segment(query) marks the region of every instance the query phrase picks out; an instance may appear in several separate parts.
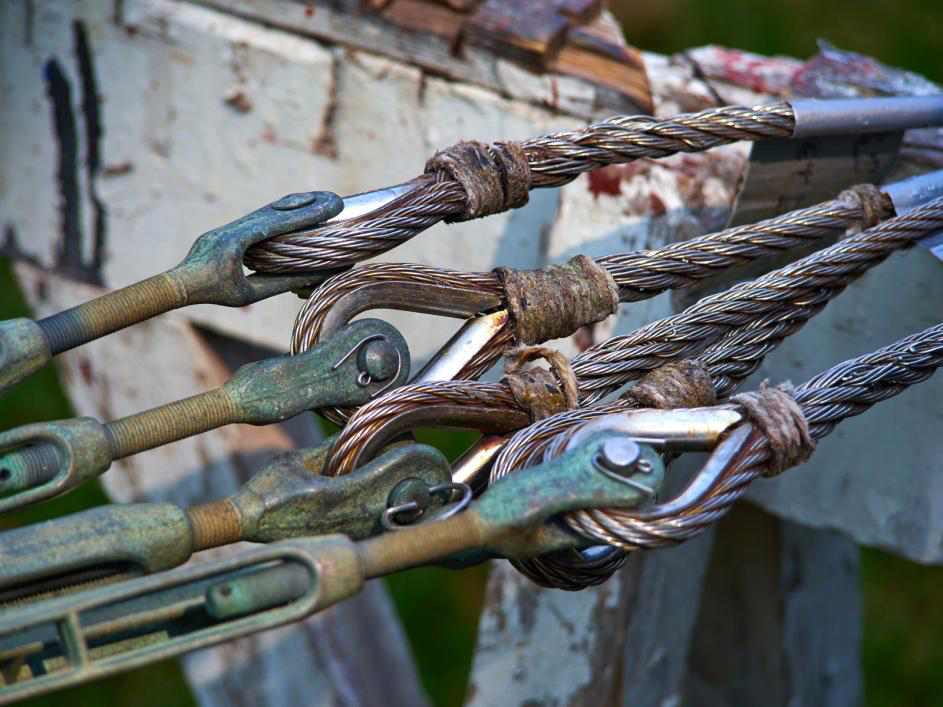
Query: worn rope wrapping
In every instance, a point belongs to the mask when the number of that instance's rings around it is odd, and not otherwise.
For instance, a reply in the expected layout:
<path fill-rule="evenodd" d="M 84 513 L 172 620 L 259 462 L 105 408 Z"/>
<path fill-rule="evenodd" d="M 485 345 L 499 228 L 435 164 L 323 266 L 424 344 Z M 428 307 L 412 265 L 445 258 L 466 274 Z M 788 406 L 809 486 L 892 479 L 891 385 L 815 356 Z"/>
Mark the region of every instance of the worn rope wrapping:
<path fill-rule="evenodd" d="M 709 369 L 718 398 L 725 396 L 758 368 L 765 355 L 774 349 L 789 335 L 797 331 L 852 279 L 883 260 L 891 249 L 907 245 L 919 236 L 943 227 L 943 199 L 938 199 L 914 211 L 894 219 L 737 288 L 741 291 L 739 305 L 736 297 L 728 301 L 732 308 L 757 317 L 731 329 L 698 357 Z M 628 408 L 622 401 L 613 405 L 586 407 L 543 420 L 513 435 L 494 460 L 491 473 L 492 482 L 514 470 L 538 463 L 556 446 L 559 452 L 568 432 L 581 422 L 602 415 Z M 520 569 L 538 583 L 574 590 L 603 581 L 622 564 L 625 558 L 610 554 L 608 565 L 597 558 L 581 569 L 579 560 L 562 563 L 571 566 L 568 573 L 557 560 L 536 558 Z M 714 300 L 710 296 L 682 313 L 636 331 L 628 337 L 647 331 L 666 331 L 689 344 L 679 348 L 685 355 L 704 345 L 691 331 L 675 325 L 685 314 L 703 309 L 702 303 Z M 566 514 L 566 522 L 575 528 L 583 523 L 605 526 L 613 533 L 619 526 L 619 509 L 603 509 Z M 613 382 L 616 389 L 665 358 L 655 356 L 653 362 L 633 360 Z M 654 348 L 658 345 L 642 336 L 634 340 L 638 349 Z M 701 327 L 693 333 L 710 340 L 711 328 Z M 778 289 L 791 283 L 793 289 Z M 777 297 L 791 292 L 792 297 Z"/>
<path fill-rule="evenodd" d="M 716 401 L 716 394 L 707 365 L 696 359 L 669 362 L 648 373 L 623 395 L 620 400 L 624 405 L 639 408 L 667 409 L 704 407 L 713 405 Z"/>
<path fill-rule="evenodd" d="M 846 418 L 860 414 L 876 403 L 893 397 L 912 385 L 928 379 L 943 363 L 943 324 L 938 324 L 877 351 L 842 363 L 815 377 L 797 388 L 795 399 L 809 425 L 809 436 L 816 441 L 831 432 L 837 424 Z M 769 440 L 762 434 L 755 431 L 720 479 L 704 495 L 682 511 L 662 516 L 656 507 L 640 512 L 620 512 L 615 523 L 590 511 L 567 520 L 569 524 L 580 533 L 626 550 L 676 544 L 697 535 L 727 512 L 754 479 L 763 474 L 770 459 Z"/>
<path fill-rule="evenodd" d="M 611 276 L 622 302 L 637 301 L 652 297 L 668 289 L 684 287 L 734 266 L 823 239 L 836 238 L 849 229 L 857 229 L 893 215 L 893 208 L 884 192 L 870 185 L 860 185 L 844 191 L 835 199 L 753 224 L 735 227 L 657 249 L 602 257 L 595 261 Z M 334 305 L 345 295 L 375 283 L 430 284 L 461 292 L 501 296 L 504 290 L 495 273 L 462 272 L 416 264 L 382 264 L 366 265 L 330 278 L 305 302 L 295 321 L 291 346 L 292 354 L 308 350 L 320 341 L 323 322 Z M 499 330 L 491 340 L 457 375 L 457 379 L 476 379 L 496 364 L 505 350 L 516 339 L 518 343 L 541 343 L 536 336 L 512 330 L 513 322 Z M 326 408 L 319 411 L 335 423 L 342 424 L 351 416 L 353 409 Z"/>
<path fill-rule="evenodd" d="M 770 388 L 768 381 L 763 381 L 758 390 L 741 393 L 731 398 L 731 402 L 745 410 L 749 419 L 760 431 L 766 439 L 769 451 L 769 459 L 763 470 L 764 475 L 770 477 L 777 476 L 785 470 L 804 462 L 810 457 L 814 449 L 814 443 L 810 436 L 808 423 L 795 399 L 795 390 L 791 384 L 785 383 Z"/>
<path fill-rule="evenodd" d="M 585 255 L 577 255 L 564 265 L 552 265 L 536 270 L 520 270 L 504 267 L 497 268 L 493 271 L 504 286 L 506 302 L 511 314 L 515 339 L 521 344 L 529 345 L 538 344 L 571 335 L 582 326 L 602 321 L 618 310 L 619 298 L 617 285 L 607 270 Z"/>
<path fill-rule="evenodd" d="M 512 142 L 497 142 L 490 145 L 475 141 L 462 141 L 452 147 L 439 151 L 426 163 L 425 172 L 434 174 L 440 172 L 448 173 L 462 188 L 466 197 L 464 213 L 446 218 L 447 222 L 463 221 L 487 216 L 525 205 L 528 201 L 532 182 L 529 164 L 520 144 Z"/>
<path fill-rule="evenodd" d="M 661 119 L 644 116 L 616 116 L 577 130 L 553 133 L 515 144 L 526 158 L 532 187 L 556 187 L 565 184 L 584 172 L 606 165 L 624 163 L 643 158 L 660 158 L 681 152 L 696 152 L 736 141 L 791 136 L 795 123 L 792 108 L 784 102 L 755 107 L 731 106 Z M 440 220 L 473 217 L 470 212 L 481 207 L 479 203 L 469 204 L 469 196 L 458 181 L 447 171 L 440 169 L 413 180 L 417 188 L 373 212 L 354 219 L 338 221 L 315 228 L 274 237 L 253 246 L 247 251 L 244 262 L 250 269 L 271 273 L 308 272 L 344 267 L 380 254 L 408 240 Z M 475 157 L 486 162 L 506 153 L 514 143 L 496 143 Z M 508 204 L 515 203 L 516 181 L 501 193 Z M 493 190 L 474 191 L 474 199 L 488 199 Z"/>
<path fill-rule="evenodd" d="M 562 411 L 576 408 L 578 404 L 578 386 L 568 360 L 559 352 L 546 347 L 522 347 L 511 348 L 505 355 L 505 374 L 500 382 L 508 386 L 517 404 L 527 412 L 532 422 L 544 419 Z M 525 364 L 536 359 L 545 359 L 550 365 L 550 370 L 539 368 L 524 369 Z"/>

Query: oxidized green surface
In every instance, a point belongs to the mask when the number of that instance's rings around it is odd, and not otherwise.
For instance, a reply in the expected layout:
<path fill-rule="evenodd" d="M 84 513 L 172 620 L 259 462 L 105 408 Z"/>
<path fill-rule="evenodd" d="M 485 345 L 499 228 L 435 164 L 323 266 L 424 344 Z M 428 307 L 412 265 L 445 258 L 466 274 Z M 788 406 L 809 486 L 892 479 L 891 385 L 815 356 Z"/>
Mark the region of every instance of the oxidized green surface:
<path fill-rule="evenodd" d="M 329 339 L 299 356 L 284 356 L 242 366 L 222 388 L 104 424 L 85 418 L 29 425 L 0 435 L 0 447 L 12 450 L 0 455 L 0 491 L 19 491 L 0 500 L 0 513 L 20 508 L 64 492 L 105 471 L 113 460 L 231 423 L 269 424 L 290 418 L 305 411 L 332 405 L 361 405 L 386 387 L 404 384 L 409 374 L 410 361 L 407 343 L 393 326 L 379 320 L 363 319 L 346 326 Z M 53 482 L 37 487 L 37 483 L 50 478 L 49 464 L 24 445 L 41 441 L 53 442 L 71 461 L 66 471 L 61 471 Z M 387 375 L 388 379 L 363 382 L 358 352 L 365 344 L 382 339 L 386 342 L 386 354 L 380 362 L 372 357 L 370 370 Z"/>
<path fill-rule="evenodd" d="M 32 320 L 25 318 L 18 318 L 0 322 L 0 397 L 12 386 L 34 373 L 47 363 L 50 357 L 49 346 L 38 324 Z"/>
<path fill-rule="evenodd" d="M 615 435 L 604 431 L 580 446 L 543 465 L 518 472 L 502 479 L 468 510 L 446 520 L 430 522 L 356 543 L 344 536 L 332 535 L 310 539 L 286 541 L 236 554 L 224 559 L 43 601 L 0 614 L 0 654 L 56 658 L 51 641 L 56 630 L 73 632 L 59 643 L 78 646 L 70 669 L 34 678 L 21 674 L 22 682 L 0 688 L 0 703 L 74 684 L 294 621 L 358 592 L 367 577 L 442 558 L 444 554 L 481 547 L 512 556 L 529 555 L 581 541 L 575 536 L 549 543 L 535 530 L 556 514 L 579 508 L 609 506 L 632 507 L 649 499 L 645 493 L 600 472 L 594 462 L 603 441 Z M 660 459 L 651 448 L 641 445 L 653 471 L 637 471 L 626 477 L 657 490 L 665 475 Z M 83 631 L 122 617 L 124 631 L 99 634 L 100 646 L 85 653 Z M 81 629 L 71 629 L 64 619 L 79 608 L 82 613 Z M 411 445 L 387 452 L 394 458 L 409 453 Z M 306 460 L 316 463 L 324 451 L 312 453 Z M 265 487 L 266 474 L 261 473 L 256 488 Z M 50 647 L 37 653 L 37 642 Z M 379 572 L 377 558 L 382 558 L 383 570 Z"/>
<path fill-rule="evenodd" d="M 240 508 L 245 540 L 269 542 L 295 537 L 341 533 L 355 539 L 365 538 L 380 531 L 379 517 L 386 508 L 391 491 L 404 479 L 418 478 L 429 487 L 449 481 L 451 471 L 447 459 L 435 448 L 420 444 L 408 444 L 389 450 L 352 474 L 338 477 L 318 476 L 313 470 L 320 469 L 331 443 L 330 439 L 309 450 L 287 453 L 275 457 L 253 476 L 233 498 L 236 507 Z"/>
<path fill-rule="evenodd" d="M 289 276 L 245 275 L 242 258 L 250 246 L 273 236 L 314 226 L 337 215 L 343 209 L 343 201 L 330 191 L 290 195 L 199 237 L 184 260 L 167 272 L 110 293 L 37 322 L 21 319 L 0 324 L 0 395 L 47 363 L 52 356 L 123 328 L 176 308 L 201 303 L 231 306 L 244 306 L 277 294 L 318 283 L 333 272 Z"/>
<path fill-rule="evenodd" d="M 55 422 L 28 424 L 0 434 L 0 450 L 14 450 L 0 454 L 0 491 L 18 491 L 12 495 L 0 497 L 0 514 L 54 497 L 95 477 L 107 470 L 111 463 L 108 441 L 103 425 L 92 418 L 83 417 Z M 49 460 L 57 460 L 57 464 L 49 464 Z M 34 446 L 23 448 L 27 443 Z"/>
<path fill-rule="evenodd" d="M 330 439 L 315 447 L 281 454 L 269 461 L 232 497 L 242 530 L 240 540 L 270 542 L 298 537 L 341 533 L 358 540 L 381 530 L 379 521 L 392 491 L 403 479 L 417 478 L 430 487 L 450 480 L 450 466 L 440 451 L 426 445 L 408 444 L 390 450 L 353 474 L 341 477 L 318 476 Z M 0 533 L 0 597 L 13 586 L 56 580 L 47 589 L 70 585 L 81 572 L 108 565 L 122 572 L 151 573 L 175 567 L 187 561 L 196 549 L 194 531 L 185 511 L 171 504 L 145 503 L 103 506 L 66 517 Z"/>
<path fill-rule="evenodd" d="M 112 564 L 120 572 L 149 573 L 175 567 L 189 559 L 192 545 L 192 532 L 186 515 L 179 507 L 166 503 L 143 503 L 139 504 L 111 504 L 62 518 L 0 533 L 0 598 L 9 587 Z"/>

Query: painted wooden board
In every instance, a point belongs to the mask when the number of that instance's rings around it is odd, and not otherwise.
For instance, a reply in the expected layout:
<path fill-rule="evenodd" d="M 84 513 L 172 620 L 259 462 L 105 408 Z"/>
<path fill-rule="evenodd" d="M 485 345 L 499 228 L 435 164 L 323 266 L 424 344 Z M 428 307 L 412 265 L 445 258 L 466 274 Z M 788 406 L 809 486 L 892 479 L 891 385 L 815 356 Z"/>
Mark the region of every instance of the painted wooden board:
<path fill-rule="evenodd" d="M 862 702 L 860 655 L 861 623 L 857 548 L 848 540 L 830 532 L 817 531 L 778 519 L 746 504 L 736 509 L 718 525 L 701 601 L 702 608 L 693 636 L 682 703 L 710 707 L 725 705 L 794 704 L 851 707 Z"/>
<path fill-rule="evenodd" d="M 126 0 L 112 4 L 14 0 L 0 5 L 0 236 L 5 251 L 36 265 L 19 273 L 38 316 L 92 295 L 85 283 L 112 289 L 177 263 L 197 235 L 289 192 L 318 188 L 353 193 L 402 181 L 420 172 L 427 155 L 460 139 L 517 139 L 583 123 L 596 98 L 585 82 L 530 73 L 509 60 L 482 59 L 494 82 L 446 79 L 392 57 L 381 47 L 387 35 L 362 31 L 355 45 L 313 36 L 303 5 L 283 0 L 182 2 L 178 0 Z M 492 577 L 471 701 L 483 704 L 500 693 L 524 695 L 524 684 L 549 693 L 555 675 L 576 675 L 569 696 L 632 695 L 636 705 L 683 695 L 688 644 L 699 599 L 698 568 L 706 567 L 709 538 L 699 545 L 638 559 L 607 588 L 562 598 L 523 588 L 505 569 Z M 722 227 L 729 213 L 748 148 L 741 143 L 711 152 L 598 170 L 559 190 L 537 191 L 525 209 L 479 221 L 435 228 L 382 258 L 474 270 L 503 265 L 532 267 L 583 252 L 593 255 L 660 245 Z M 943 440 L 931 432 L 941 416 L 938 382 L 930 382 L 839 428 L 805 468 L 757 486 L 751 497 L 775 515 L 810 526 L 835 529 L 856 540 L 929 562 L 943 561 L 937 465 Z M 206 389 L 227 370 L 194 325 L 261 347 L 284 350 L 299 300 L 287 294 L 244 310 L 198 307 L 129 330 L 63 357 L 66 383 L 78 411 L 109 418 Z M 350 693 L 371 667 L 408 665 L 395 621 L 382 594 L 368 594 L 318 621 L 336 621 L 316 636 L 348 647 L 345 626 L 363 616 L 388 625 L 392 637 L 375 641 L 375 653 L 332 662 L 304 625 L 187 661 L 202 702 L 215 704 L 262 695 L 247 688 L 250 669 L 270 704 L 310 702 L 371 705 L 383 690 Z M 940 320 L 941 265 L 916 249 L 882 264 L 767 360 L 761 375 L 798 382 L 844 358 L 860 354 Z M 110 471 L 105 483 L 116 499 L 157 498 L 182 502 L 229 493 L 265 454 L 293 443 L 287 433 L 253 430 L 251 435 L 224 431 L 137 456 L 129 469 Z M 666 115 L 728 102 L 758 103 L 786 90 L 799 63 L 710 47 L 673 57 L 644 54 L 656 113 Z M 585 680 L 594 664 L 579 662 L 542 652 L 541 640 L 570 623 L 581 638 L 594 636 L 611 607 L 626 630 L 614 652 L 617 667 L 595 687 Z M 596 327 L 595 338 L 621 333 L 676 310 L 685 300 L 665 296 L 623 308 L 619 316 Z M 404 330 L 419 361 L 434 351 L 456 324 L 395 313 L 389 319 Z M 531 597 L 531 617 L 500 622 L 516 594 Z M 666 587 L 688 590 L 645 611 L 625 605 L 633 595 L 655 602 Z M 660 644 L 679 606 L 690 612 L 677 643 Z M 394 701 L 421 700 L 410 667 Z M 501 656 L 544 667 L 516 679 Z M 522 620 L 541 627 L 525 646 L 512 645 Z M 344 28 L 321 14 L 328 36 Z M 288 669 L 309 671 L 300 685 Z"/>

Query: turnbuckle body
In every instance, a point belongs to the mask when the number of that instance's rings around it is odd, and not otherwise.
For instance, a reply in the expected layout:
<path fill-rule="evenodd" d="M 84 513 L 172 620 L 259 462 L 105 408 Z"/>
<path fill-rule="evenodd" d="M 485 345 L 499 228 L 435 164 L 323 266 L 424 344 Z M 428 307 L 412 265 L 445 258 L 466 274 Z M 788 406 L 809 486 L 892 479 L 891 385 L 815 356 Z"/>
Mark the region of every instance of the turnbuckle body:
<path fill-rule="evenodd" d="M 341 533 L 359 540 L 381 531 L 381 516 L 406 482 L 427 488 L 451 481 L 449 463 L 439 451 L 424 444 L 396 445 L 353 474 L 341 477 L 319 476 L 330 441 L 325 441 L 315 447 L 283 453 L 271 459 L 232 497 L 185 510 L 168 503 L 111 504 L 0 534 L 0 604 L 53 591 L 59 592 L 80 583 L 147 574 L 170 569 L 186 562 L 195 551 L 242 541 L 271 542 L 301 537 Z M 431 499 L 420 515 L 442 504 L 436 499 Z"/>
<path fill-rule="evenodd" d="M 269 424 L 285 420 L 303 412 L 330 405 L 361 405 L 393 385 L 402 385 L 409 372 L 409 353 L 405 341 L 394 327 L 379 320 L 364 319 L 352 323 L 315 348 L 298 356 L 283 356 L 243 365 L 223 387 L 104 424 L 88 417 L 52 422 L 31 424 L 0 434 L 0 493 L 0 514 L 54 497 L 107 470 L 112 461 L 231 423 Z"/>
<path fill-rule="evenodd" d="M 585 544 L 585 539 L 551 522 L 554 515 L 573 509 L 604 506 L 635 507 L 649 501 L 664 479 L 664 469 L 656 450 L 640 443 L 637 457 L 646 462 L 615 473 L 601 465 L 598 457 L 607 443 L 627 440 L 624 436 L 604 431 L 587 439 L 549 463 L 513 474 L 492 487 L 469 509 L 446 519 L 431 521 L 357 542 L 340 535 L 285 541 L 236 553 L 223 559 L 47 599 L 0 613 L 0 672 L 7 684 L 0 688 L 0 704 L 87 681 L 298 620 L 358 592 L 367 579 L 474 550 L 507 557 L 520 557 Z"/>
<path fill-rule="evenodd" d="M 184 260 L 172 269 L 38 321 L 22 318 L 0 322 L 0 395 L 47 363 L 55 355 L 163 313 L 193 304 L 211 304 L 239 307 L 323 280 L 328 274 L 320 273 L 287 276 L 245 275 L 242 258 L 249 246 L 271 237 L 318 225 L 341 212 L 344 202 L 335 193 L 319 191 L 289 195 L 199 237 Z"/>

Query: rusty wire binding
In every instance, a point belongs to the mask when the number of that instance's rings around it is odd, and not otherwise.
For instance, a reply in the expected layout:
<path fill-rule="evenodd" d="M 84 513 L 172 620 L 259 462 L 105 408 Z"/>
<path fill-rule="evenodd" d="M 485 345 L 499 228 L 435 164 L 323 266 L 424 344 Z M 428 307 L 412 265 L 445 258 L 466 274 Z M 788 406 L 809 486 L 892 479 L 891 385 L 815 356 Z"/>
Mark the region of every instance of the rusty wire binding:
<path fill-rule="evenodd" d="M 527 159 L 533 187 L 558 187 L 575 179 L 579 174 L 605 165 L 629 162 L 642 158 L 663 158 L 679 152 L 696 152 L 736 141 L 791 136 L 795 125 L 793 108 L 786 101 L 757 107 L 731 106 L 661 119 L 644 116 L 616 116 L 577 130 L 552 133 L 519 143 Z M 246 254 L 245 263 L 250 269 L 270 273 L 305 272 L 344 267 L 380 254 L 408 240 L 441 220 L 462 216 L 466 206 L 466 191 L 446 172 L 438 171 L 415 178 L 412 189 L 375 211 L 355 218 L 330 222 L 318 228 L 275 237 L 252 247 Z"/>
<path fill-rule="evenodd" d="M 757 368 L 765 355 L 817 313 L 852 281 L 896 251 L 928 233 L 943 227 L 943 198 L 937 198 L 924 206 L 894 218 L 775 271 L 702 300 L 682 312 L 639 329 L 628 335 L 609 339 L 576 356 L 571 363 L 580 388 L 581 406 L 587 406 L 668 361 L 686 358 L 704 350 L 703 360 L 727 380 L 717 387 L 722 396 Z M 377 433 L 396 427 L 395 421 L 423 414 L 429 405 L 469 408 L 464 421 L 473 421 L 475 430 L 503 434 L 526 426 L 530 421 L 504 384 L 455 381 L 417 383 L 404 386 L 362 406 L 339 435 L 324 473 L 331 475 L 349 473 L 369 458 L 369 454 L 384 436 Z M 577 421 L 599 413 L 591 408 L 563 413 L 535 423 L 520 433 L 499 453 L 491 472 L 492 481 L 533 460 L 530 439 L 543 440 L 549 429 L 572 416 Z"/>
<path fill-rule="evenodd" d="M 682 313 L 640 329 L 628 336 L 635 340 L 640 332 L 666 330 L 670 321 L 684 322 L 688 312 L 705 310 L 704 303 L 721 300 L 737 309 L 751 304 L 750 293 L 760 293 L 755 303 L 766 310 L 751 308 L 756 317 L 752 323 L 728 332 L 698 355 L 698 359 L 708 368 L 718 399 L 727 396 L 758 368 L 764 357 L 788 336 L 796 332 L 850 281 L 881 261 L 893 250 L 909 243 L 917 236 L 943 227 L 943 199 L 938 199 L 920 208 L 753 281 L 701 301 Z M 616 403 L 570 411 L 540 421 L 514 435 L 497 455 L 491 470 L 491 482 L 516 470 L 538 463 L 578 425 L 593 418 L 629 409 L 630 402 Z M 610 553 L 606 564 L 595 558 L 585 563 L 579 559 L 537 558 L 515 565 L 538 583 L 576 590 L 603 581 L 623 563 L 625 557 Z M 573 524 L 596 524 L 610 529 L 620 527 L 618 510 L 610 518 L 603 509 L 588 517 L 579 512 L 570 515 Z M 638 367 L 622 372 L 634 378 L 640 377 L 650 365 L 650 361 L 634 359 Z M 642 335 L 636 345 L 643 348 L 654 339 Z M 727 297 L 734 289 L 748 297 Z M 820 273 L 826 273 L 831 285 L 818 278 Z"/>
<path fill-rule="evenodd" d="M 943 324 L 939 324 L 912 335 L 879 350 L 839 364 L 797 387 L 795 398 L 806 418 L 812 438 L 819 439 L 830 433 L 842 420 L 862 413 L 875 404 L 898 394 L 910 386 L 928 379 L 943 363 Z M 727 511 L 754 479 L 763 474 L 770 457 L 767 438 L 754 429 L 726 466 L 721 477 L 707 491 L 693 502 L 664 514 L 658 505 L 640 513 L 631 513 L 584 511 L 577 515 L 567 515 L 564 520 L 580 533 L 626 550 L 658 547 L 680 543 L 698 534 Z"/>
<path fill-rule="evenodd" d="M 884 191 L 869 185 L 860 185 L 844 191 L 834 199 L 753 224 L 735 227 L 656 249 L 604 256 L 594 261 L 608 271 L 618 288 L 620 302 L 633 302 L 650 298 L 666 290 L 686 287 L 732 267 L 821 240 L 833 239 L 853 228 L 865 228 L 894 215 L 894 209 Z M 493 297 L 506 299 L 500 278 L 493 272 L 463 272 L 417 264 L 367 264 L 329 279 L 306 301 L 296 317 L 292 335 L 291 352 L 295 354 L 308 350 L 321 339 L 327 319 L 338 302 L 355 292 L 379 285 L 445 287 L 472 297 Z M 495 365 L 515 339 L 513 321 L 506 321 L 454 378 L 474 380 Z M 318 411 L 340 425 L 349 418 L 354 410 L 333 408 Z"/>

